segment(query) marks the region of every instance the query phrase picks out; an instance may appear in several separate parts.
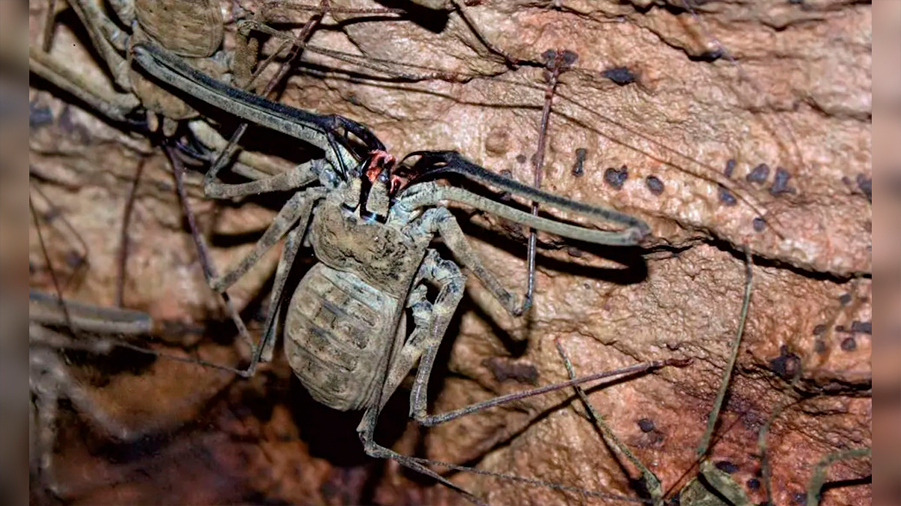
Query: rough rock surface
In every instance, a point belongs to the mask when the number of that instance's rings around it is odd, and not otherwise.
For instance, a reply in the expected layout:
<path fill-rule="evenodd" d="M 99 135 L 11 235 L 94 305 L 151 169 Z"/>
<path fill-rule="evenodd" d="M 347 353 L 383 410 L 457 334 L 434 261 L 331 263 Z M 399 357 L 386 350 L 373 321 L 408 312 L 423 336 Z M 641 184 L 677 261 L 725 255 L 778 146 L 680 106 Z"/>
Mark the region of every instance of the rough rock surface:
<path fill-rule="evenodd" d="M 779 414 L 767 437 L 776 505 L 800 504 L 814 464 L 831 451 L 870 445 L 870 382 L 870 6 L 831 1 L 707 3 L 692 17 L 679 2 L 525 1 L 487 0 L 464 7 L 483 37 L 521 63 L 513 68 L 487 49 L 458 15 L 417 11 L 416 22 L 376 17 L 327 21 L 311 40 L 318 45 L 390 61 L 379 67 L 422 77 L 391 81 L 384 74 L 310 52 L 281 97 L 285 103 L 323 113 L 343 114 L 368 125 L 397 155 L 419 149 L 454 149 L 490 169 L 529 183 L 544 95 L 540 54 L 549 49 L 577 51 L 576 68 L 562 75 L 550 121 L 543 188 L 586 202 L 610 205 L 648 220 L 655 235 L 645 251 L 572 245 L 541 236 L 535 307 L 526 318 L 512 318 L 472 279 L 432 376 L 433 411 L 440 412 L 499 395 L 567 379 L 553 340 L 562 341 L 578 373 L 596 372 L 656 359 L 693 358 L 688 368 L 670 368 L 591 389 L 590 399 L 616 433 L 659 478 L 671 496 L 698 472 L 695 454 L 737 328 L 745 278 L 743 246 L 754 254 L 753 292 L 737 369 L 709 458 L 737 466 L 733 475 L 757 503 L 764 500 L 756 440 L 760 428 L 781 406 L 802 399 Z M 252 380 L 222 381 L 221 373 L 202 369 L 185 378 L 164 361 L 89 381 L 101 402 L 131 418 L 139 444 L 82 437 L 89 424 L 67 423 L 56 446 L 64 499 L 76 504 L 278 502 L 325 504 L 465 504 L 460 495 L 389 463 L 364 458 L 354 431 L 358 418 L 325 411 L 310 400 L 280 358 Z M 144 165 L 131 220 L 124 304 L 163 319 L 224 329 L 221 305 L 207 288 L 176 199 L 168 162 L 147 138 L 124 132 L 36 86 L 31 93 L 32 198 L 67 298 L 104 305 L 114 305 L 123 210 L 139 165 Z M 407 422 L 404 388 L 382 416 L 383 440 L 400 452 L 634 498 L 634 466 L 609 450 L 568 390 L 531 398 L 425 430 Z M 213 258 L 220 269 L 244 255 L 274 215 L 272 201 L 258 199 L 236 205 L 203 200 L 195 173 L 189 178 L 192 207 L 213 237 Z M 487 265 L 511 287 L 525 287 L 523 231 L 494 217 L 460 211 L 461 222 Z M 582 504 L 601 499 L 458 472 L 452 479 L 491 504 Z M 277 257 L 276 250 L 229 292 L 257 329 Z M 69 27 L 78 23 L 71 11 L 62 15 L 53 48 L 86 71 L 104 77 Z M 829 489 L 822 504 L 864 504 L 870 499 L 868 484 Z M 31 245 L 32 287 L 50 290 L 49 274 L 33 227 Z M 166 344 L 228 360 L 218 346 L 189 336 Z M 853 480 L 868 475 L 868 461 L 831 467 L 829 480 Z M 222 1 L 224 18 L 260 7 L 250 2 Z M 31 39 L 38 42 L 44 4 L 32 1 Z M 605 180 L 606 169 L 626 167 L 628 177 L 618 189 Z M 578 147 L 586 150 L 582 177 L 572 175 Z M 361 6 L 364 2 L 331 0 L 333 6 Z M 151 390 L 135 396 L 135 380 Z M 181 406 L 166 412 L 158 403 Z"/>

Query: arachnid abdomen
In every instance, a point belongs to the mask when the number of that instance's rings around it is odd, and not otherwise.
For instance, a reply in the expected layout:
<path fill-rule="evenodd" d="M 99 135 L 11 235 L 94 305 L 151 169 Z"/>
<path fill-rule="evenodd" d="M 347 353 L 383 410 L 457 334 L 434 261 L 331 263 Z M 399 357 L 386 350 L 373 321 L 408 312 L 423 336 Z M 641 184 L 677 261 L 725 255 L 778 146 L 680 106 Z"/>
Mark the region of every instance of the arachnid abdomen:
<path fill-rule="evenodd" d="M 337 410 L 352 410 L 364 408 L 377 387 L 381 386 L 383 370 L 393 343 L 394 353 L 400 350 L 405 332 L 403 301 L 371 286 L 354 273 L 338 271 L 319 262 L 306 274 L 292 297 L 285 321 L 285 351 L 291 367 L 315 400 Z"/>
<path fill-rule="evenodd" d="M 222 44 L 224 34 L 223 19 L 218 2 L 207 0 L 135 0 L 135 15 L 141 27 L 153 40 L 157 41 L 173 53 L 183 57 L 202 58 L 212 56 Z"/>

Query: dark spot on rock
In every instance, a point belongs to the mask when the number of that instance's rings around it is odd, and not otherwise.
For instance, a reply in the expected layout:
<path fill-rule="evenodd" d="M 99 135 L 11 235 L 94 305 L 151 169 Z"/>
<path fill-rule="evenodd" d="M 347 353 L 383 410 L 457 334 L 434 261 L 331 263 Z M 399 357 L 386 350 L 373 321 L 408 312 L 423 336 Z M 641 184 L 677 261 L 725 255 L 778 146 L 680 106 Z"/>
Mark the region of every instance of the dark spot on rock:
<path fill-rule="evenodd" d="M 628 178 L 628 167 L 624 165 L 619 169 L 609 168 L 605 170 L 604 179 L 607 184 L 617 190 L 621 189 Z"/>
<path fill-rule="evenodd" d="M 726 164 L 726 166 L 724 172 L 725 177 L 730 178 L 731 178 L 734 172 L 734 170 L 736 166 L 736 160 L 734 159 L 729 159 Z"/>
<path fill-rule="evenodd" d="M 567 247 L 567 254 L 573 257 L 580 257 L 583 255 L 581 250 L 577 248 L 573 247 L 569 247 L 568 249 Z"/>
<path fill-rule="evenodd" d="M 29 104 L 29 125 L 30 129 L 37 129 L 43 126 L 53 123 L 54 118 L 51 109 L 45 105 L 41 105 L 36 101 L 31 101 Z"/>
<path fill-rule="evenodd" d="M 724 205 L 729 206 L 733 206 L 737 204 L 737 200 L 732 194 L 725 186 L 719 185 L 719 199 Z"/>
<path fill-rule="evenodd" d="M 74 250 L 68 250 L 65 255 L 65 259 L 67 266 L 73 269 L 77 268 L 83 265 L 85 261 L 85 257 L 78 252 Z"/>
<path fill-rule="evenodd" d="M 577 177 L 584 175 L 584 163 L 587 157 L 587 150 L 584 148 L 575 148 L 575 155 L 576 159 L 572 168 L 572 174 Z"/>
<path fill-rule="evenodd" d="M 842 306 L 846 306 L 847 305 L 851 302 L 852 298 L 851 294 L 846 292 L 840 295 L 838 300 Z"/>
<path fill-rule="evenodd" d="M 843 183 L 849 186 L 850 186 L 853 184 L 851 180 L 847 176 L 843 176 L 841 179 Z"/>
<path fill-rule="evenodd" d="M 814 342 L 814 351 L 817 353 L 822 353 L 826 352 L 826 346 L 825 342 L 821 339 L 816 339 Z"/>
<path fill-rule="evenodd" d="M 842 333 L 846 332 L 846 328 L 842 325 L 838 325 L 833 329 L 837 332 L 842 332 Z"/>
<path fill-rule="evenodd" d="M 798 492 L 792 495 L 793 504 L 802 505 L 806 504 L 807 500 L 807 494 L 802 492 Z"/>
<path fill-rule="evenodd" d="M 533 364 L 524 362 L 517 362 L 505 357 L 490 357 L 482 361 L 482 365 L 486 367 L 491 373 L 497 382 L 502 382 L 512 380 L 522 383 L 526 383 L 534 386 L 538 384 L 538 370 Z"/>
<path fill-rule="evenodd" d="M 785 380 L 792 380 L 800 371 L 801 362 L 799 357 L 796 354 L 789 352 L 787 346 L 783 345 L 780 349 L 780 356 L 771 360 L 769 365 L 771 370 L 780 377 Z"/>
<path fill-rule="evenodd" d="M 852 335 L 842 340 L 840 346 L 843 351 L 855 351 L 857 348 L 856 340 Z"/>
<path fill-rule="evenodd" d="M 719 48 L 713 50 L 707 51 L 698 55 L 693 57 L 689 56 L 690 61 L 711 62 L 715 62 L 723 56 L 723 51 Z"/>
<path fill-rule="evenodd" d="M 579 57 L 577 53 L 573 51 L 566 49 L 562 51 L 562 55 L 563 63 L 562 67 L 568 68 L 575 64 Z"/>
<path fill-rule="evenodd" d="M 657 196 L 661 195 L 664 191 L 664 185 L 662 181 L 657 177 L 652 175 L 646 177 L 646 184 L 649 190 L 653 195 Z"/>
<path fill-rule="evenodd" d="M 515 159 L 516 159 L 517 162 L 521 164 L 525 163 L 527 161 L 527 157 L 523 154 L 518 154 Z"/>
<path fill-rule="evenodd" d="M 821 336 L 825 333 L 827 329 L 827 325 L 825 324 L 817 324 L 813 329 L 813 335 L 817 336 Z"/>
<path fill-rule="evenodd" d="M 613 67 L 603 71 L 602 74 L 605 78 L 609 79 L 616 84 L 622 86 L 633 83 L 637 80 L 636 76 L 631 70 L 626 67 Z"/>
<path fill-rule="evenodd" d="M 857 321 L 856 320 L 852 322 L 851 331 L 857 333 L 861 333 L 869 335 L 872 335 L 872 322 L 867 321 L 869 322 Z"/>
<path fill-rule="evenodd" d="M 751 478 L 747 480 L 746 484 L 749 490 L 750 490 L 754 491 L 759 489 L 761 485 L 760 481 L 756 478 Z"/>
<path fill-rule="evenodd" d="M 647 433 L 655 430 L 655 426 L 654 421 L 648 418 L 640 418 L 637 423 L 639 427 L 642 432 Z"/>
<path fill-rule="evenodd" d="M 858 187 L 860 191 L 864 193 L 870 203 L 872 203 L 872 178 L 867 178 L 862 174 L 858 174 L 856 177 L 856 182 Z"/>
<path fill-rule="evenodd" d="M 764 163 L 762 163 L 753 168 L 751 172 L 746 176 L 746 181 L 750 183 L 757 183 L 762 184 L 767 180 L 769 173 L 769 167 Z"/>
<path fill-rule="evenodd" d="M 719 461 L 715 463 L 715 467 L 720 470 L 728 474 L 733 474 L 739 470 L 738 466 L 737 466 L 729 461 Z"/>
<path fill-rule="evenodd" d="M 778 166 L 774 178 L 774 182 L 769 191 L 771 195 L 776 196 L 785 193 L 794 193 L 795 189 L 788 186 L 788 182 L 791 176 L 784 168 Z"/>
<path fill-rule="evenodd" d="M 562 51 L 559 55 L 554 49 L 549 49 L 540 55 L 544 61 L 546 68 L 553 70 L 558 67 L 558 64 L 563 63 L 564 58 L 563 57 L 567 50 Z M 560 65 L 561 69 L 564 65 Z M 574 52 L 573 55 L 577 58 Z M 574 63 L 575 59 L 572 60 Z"/>
<path fill-rule="evenodd" d="M 755 217 L 752 221 L 752 226 L 755 232 L 762 232 L 766 227 L 766 222 L 764 218 L 760 217 Z"/>

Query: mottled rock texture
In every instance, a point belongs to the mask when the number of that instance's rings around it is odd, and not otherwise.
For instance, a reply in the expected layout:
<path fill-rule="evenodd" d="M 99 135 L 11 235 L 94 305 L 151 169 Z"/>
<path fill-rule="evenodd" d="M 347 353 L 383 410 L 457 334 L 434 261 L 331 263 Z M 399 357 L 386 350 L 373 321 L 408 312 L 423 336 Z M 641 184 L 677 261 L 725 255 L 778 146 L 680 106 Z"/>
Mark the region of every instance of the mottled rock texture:
<path fill-rule="evenodd" d="M 618 2 L 593 0 L 484 0 L 464 7 L 481 36 L 519 63 L 512 67 L 481 43 L 457 12 L 414 11 L 413 20 L 334 14 L 312 37 L 316 45 L 390 61 L 379 65 L 409 75 L 403 80 L 310 52 L 280 99 L 296 107 L 348 116 L 369 126 L 397 154 L 423 149 L 454 149 L 487 168 L 530 183 L 544 91 L 540 55 L 549 48 L 576 51 L 577 67 L 561 76 L 550 121 L 542 187 L 578 200 L 608 205 L 647 219 L 655 234 L 644 249 L 617 250 L 540 237 L 535 307 L 525 318 L 511 318 L 477 281 L 471 280 L 431 378 L 435 412 L 567 377 L 553 340 L 563 342 L 578 373 L 592 373 L 656 359 L 692 358 L 688 368 L 670 368 L 591 389 L 589 399 L 672 495 L 697 473 L 695 453 L 736 332 L 745 279 L 743 247 L 753 254 L 753 292 L 738 364 L 709 457 L 729 469 L 756 502 L 763 501 L 757 443 L 759 427 L 782 405 L 810 397 L 778 415 L 767 438 L 777 505 L 800 504 L 815 462 L 832 451 L 870 445 L 870 199 L 870 5 L 835 1 L 705 3 L 693 17 L 679 0 Z M 104 440 L 74 413 L 66 414 L 57 447 L 63 498 L 75 504 L 165 503 L 464 504 L 462 496 L 389 463 L 368 461 L 353 432 L 359 418 L 329 412 L 311 402 L 278 354 L 278 360 L 252 380 L 223 381 L 219 372 L 156 361 L 133 370 L 92 373 L 92 364 L 75 365 L 101 401 L 127 418 L 141 437 L 126 443 Z M 138 166 L 144 164 L 130 223 L 124 304 L 158 318 L 211 327 L 210 335 L 229 334 L 220 304 L 207 288 L 179 208 L 167 160 L 148 138 L 123 132 L 34 82 L 31 132 L 32 198 L 67 298 L 107 305 L 114 304 L 122 215 Z M 568 390 L 489 410 L 428 430 L 406 423 L 406 389 L 402 388 L 383 416 L 383 441 L 406 453 L 635 498 L 635 468 L 607 447 Z M 190 204 L 211 236 L 214 260 L 220 269 L 244 255 L 270 221 L 279 199 L 252 199 L 237 206 L 203 200 L 197 173 L 189 175 Z M 511 287 L 526 287 L 524 230 L 493 217 L 460 209 L 457 215 L 486 264 Z M 457 472 L 451 479 L 492 504 L 592 504 L 600 499 Z M 257 332 L 278 254 L 274 251 L 229 293 Z M 61 17 L 53 50 L 102 77 L 70 10 Z M 828 490 L 823 504 L 866 504 L 871 490 L 866 483 Z M 165 344 L 204 356 L 229 358 L 209 339 L 174 337 Z M 52 284 L 32 226 L 31 285 L 48 291 Z M 829 480 L 855 480 L 869 474 L 868 461 L 834 465 Z M 31 41 L 39 41 L 44 4 L 31 2 Z M 272 145 L 257 132 L 254 150 L 291 154 L 294 145 Z M 225 20 L 259 4 L 222 1 Z M 619 186 L 605 182 L 605 171 L 626 166 L 628 176 Z M 579 148 L 586 150 L 581 177 L 572 174 Z M 331 6 L 375 6 L 364 1 L 332 0 Z M 652 192 L 645 180 L 653 175 L 664 189 Z M 303 21 L 310 13 L 292 10 L 290 18 Z M 231 47 L 235 24 L 229 24 L 226 44 Z"/>

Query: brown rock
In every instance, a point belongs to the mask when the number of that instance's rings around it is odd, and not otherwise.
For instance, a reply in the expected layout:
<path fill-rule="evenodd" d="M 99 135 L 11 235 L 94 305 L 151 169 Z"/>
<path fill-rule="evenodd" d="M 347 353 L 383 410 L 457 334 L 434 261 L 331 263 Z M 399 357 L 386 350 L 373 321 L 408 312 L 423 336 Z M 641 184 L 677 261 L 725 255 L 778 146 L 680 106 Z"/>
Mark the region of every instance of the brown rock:
<path fill-rule="evenodd" d="M 518 60 L 535 63 L 548 47 L 577 51 L 577 68 L 562 75 L 550 123 L 544 188 L 586 202 L 611 205 L 647 219 L 656 235 L 646 253 L 580 245 L 578 258 L 543 236 L 534 309 L 526 318 L 510 318 L 476 280 L 471 280 L 432 377 L 433 411 L 442 412 L 527 387 L 518 381 L 500 381 L 490 364 L 512 362 L 533 366 L 540 386 L 567 378 L 553 341 L 561 340 L 580 375 L 669 357 L 694 359 L 690 367 L 665 369 L 589 390 L 591 400 L 617 434 L 659 477 L 670 496 L 697 473 L 695 455 L 738 325 L 744 282 L 743 245 L 748 244 L 756 262 L 749 314 L 736 370 L 709 458 L 733 464 L 738 484 L 758 478 L 757 433 L 770 416 L 782 409 L 767 437 L 776 504 L 789 505 L 805 489 L 814 464 L 831 451 L 870 445 L 870 334 L 854 331 L 855 349 L 841 347 L 855 322 L 872 322 L 871 281 L 854 276 L 870 272 L 870 202 L 843 182 L 870 173 L 870 6 L 854 4 L 819 10 L 788 2 L 709 3 L 698 21 L 678 7 L 575 0 L 558 9 L 497 0 L 466 7 L 483 37 Z M 168 490 L 167 503 L 208 504 L 262 500 L 332 504 L 466 503 L 461 496 L 390 463 L 372 463 L 363 457 L 353 429 L 359 418 L 315 409 L 280 359 L 267 373 L 231 385 L 218 398 L 178 373 L 199 400 L 188 408 L 146 414 L 146 418 L 196 416 L 198 422 L 168 436 L 154 453 L 114 464 L 81 448 L 77 430 L 61 433 L 58 452 L 75 473 L 93 469 L 93 483 L 78 482 L 78 500 L 85 504 L 144 502 Z M 482 45 L 456 12 L 434 15 L 438 29 L 404 20 L 369 20 L 314 34 L 313 43 L 395 62 L 407 74 L 432 74 L 399 83 L 302 69 L 289 83 L 282 101 L 317 112 L 342 114 L 369 125 L 396 155 L 423 149 L 455 149 L 493 171 L 510 170 L 518 181 L 532 181 L 532 164 L 517 162 L 517 155 L 535 153 L 544 88 L 540 69 L 525 63 L 511 69 Z M 139 159 L 147 158 L 131 222 L 126 305 L 150 312 L 154 317 L 199 323 L 223 318 L 222 307 L 206 285 L 182 221 L 166 159 L 147 140 L 121 131 L 39 90 L 29 97 L 51 108 L 55 123 L 31 130 L 32 182 L 87 243 L 86 270 L 65 261 L 80 244 L 64 226 L 42 225 L 54 238 L 49 256 L 67 278 L 66 296 L 103 305 L 114 302 L 118 237 L 125 201 Z M 569 390 L 533 397 L 423 431 L 406 421 L 405 389 L 379 420 L 398 451 L 633 498 L 634 467 L 606 446 Z M 213 259 L 221 269 L 243 256 L 274 213 L 256 202 L 230 206 L 205 201 L 195 173 L 189 179 L 191 202 L 204 228 L 230 240 L 213 241 Z M 525 287 L 525 242 L 504 234 L 496 218 L 478 215 L 462 224 L 486 263 L 509 287 Z M 452 479 L 493 504 L 579 504 L 591 497 L 458 472 Z M 262 298 L 279 253 L 274 251 L 229 293 L 239 308 Z M 746 185 L 744 176 L 761 163 L 785 169 L 795 192 L 770 192 L 773 181 Z M 173 395 L 173 378 L 116 376 L 106 392 L 123 396 L 133 382 L 149 382 L 160 395 Z M 862 504 L 869 501 L 869 486 L 829 489 L 822 504 Z M 50 288 L 44 260 L 31 233 L 32 286 Z M 830 481 L 866 476 L 867 461 L 831 467 Z M 631 173 L 619 192 L 604 184 L 604 168 L 625 166 Z M 601 75 L 610 68 L 628 68 L 637 80 L 621 87 Z M 570 174 L 577 148 L 588 150 L 582 177 Z M 330 67 L 352 67 L 311 52 L 305 60 Z M 644 185 L 647 176 L 657 176 L 667 190 L 655 196 Z M 97 63 L 75 46 L 71 56 L 92 70 Z M 715 37 L 742 66 L 719 57 Z M 720 199 L 722 185 L 738 202 L 728 207 Z M 635 421 L 650 418 L 656 428 L 645 434 Z M 721 168 L 734 159 L 734 177 L 726 179 Z M 762 488 L 748 491 L 755 504 L 765 499 Z M 61 27 L 59 47 L 75 40 Z M 39 7 L 32 7 L 32 24 L 41 19 Z M 334 7 L 364 3 L 332 0 Z M 363 76 L 383 74 L 354 67 Z"/>

